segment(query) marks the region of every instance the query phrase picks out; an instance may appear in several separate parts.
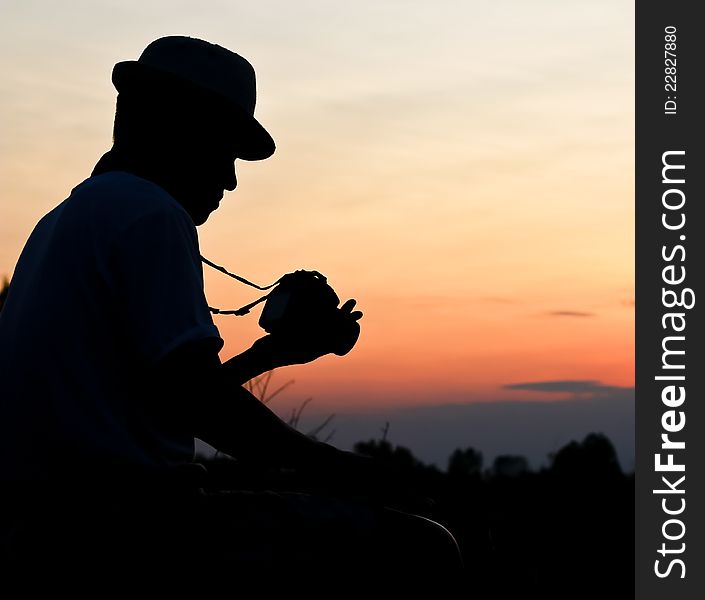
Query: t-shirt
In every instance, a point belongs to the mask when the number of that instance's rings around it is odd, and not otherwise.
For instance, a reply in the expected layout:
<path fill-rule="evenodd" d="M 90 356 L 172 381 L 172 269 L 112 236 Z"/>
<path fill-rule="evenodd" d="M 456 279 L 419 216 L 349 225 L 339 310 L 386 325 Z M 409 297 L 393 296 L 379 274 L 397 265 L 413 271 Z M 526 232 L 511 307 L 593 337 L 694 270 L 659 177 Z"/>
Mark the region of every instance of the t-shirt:
<path fill-rule="evenodd" d="M 170 194 L 154 183 L 125 172 L 113 171 L 89 178 L 72 190 L 71 196 L 40 220 L 29 238 L 17 264 L 5 306 L 0 314 L 0 481 L 41 480 L 104 473 L 114 469 L 160 469 L 193 460 L 194 438 L 186 432 L 170 430 L 148 410 L 150 394 L 160 393 L 145 386 L 151 370 L 167 353 L 190 341 L 211 339 L 216 351 L 223 345 L 206 303 L 197 234 L 192 218 Z"/>

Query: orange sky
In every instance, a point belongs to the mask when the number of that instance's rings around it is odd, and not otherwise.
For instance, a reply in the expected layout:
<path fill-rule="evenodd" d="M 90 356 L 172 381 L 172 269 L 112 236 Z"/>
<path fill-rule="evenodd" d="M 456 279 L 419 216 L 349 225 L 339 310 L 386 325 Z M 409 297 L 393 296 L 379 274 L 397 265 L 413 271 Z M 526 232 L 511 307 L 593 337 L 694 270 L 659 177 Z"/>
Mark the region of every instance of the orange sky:
<path fill-rule="evenodd" d="M 250 7 L 238 2 L 70 2 L 4 1 L 0 23 L 0 274 L 11 274 L 24 241 L 39 218 L 67 196 L 109 146 L 115 93 L 108 78 L 114 62 L 136 58 L 148 41 L 166 34 L 188 34 L 225 45 L 249 58 L 258 72 L 258 116 L 278 142 L 277 154 L 267 162 L 238 165 L 239 186 L 199 232 L 203 255 L 255 281 L 266 284 L 297 267 L 323 271 L 342 298 L 355 297 L 365 314 L 360 344 L 345 358 L 327 357 L 311 366 L 288 368 L 277 380 L 296 379 L 290 399 L 313 396 L 319 409 L 364 407 L 378 402 L 398 404 L 538 397 L 532 393 L 502 389 L 504 384 L 549 380 L 598 380 L 608 385 L 633 386 L 633 3 L 629 2 L 406 2 L 260 2 Z M 257 295 L 217 273 L 206 274 L 208 300 L 217 307 L 238 307 Z M 253 315 L 244 318 L 216 317 L 229 355 L 245 348 L 260 333 Z"/>

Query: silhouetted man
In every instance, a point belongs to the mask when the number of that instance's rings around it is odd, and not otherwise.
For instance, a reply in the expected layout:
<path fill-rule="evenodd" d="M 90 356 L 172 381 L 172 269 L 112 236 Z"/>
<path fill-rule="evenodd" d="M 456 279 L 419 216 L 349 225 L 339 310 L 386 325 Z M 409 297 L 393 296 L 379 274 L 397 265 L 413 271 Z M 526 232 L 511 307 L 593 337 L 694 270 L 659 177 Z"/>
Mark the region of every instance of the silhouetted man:
<path fill-rule="evenodd" d="M 266 495 L 209 505 L 197 494 L 199 469 L 191 470 L 195 436 L 246 463 L 308 469 L 321 475 L 372 476 L 367 460 L 304 436 L 278 418 L 241 385 L 260 374 L 282 366 L 309 362 L 331 352 L 340 338 L 357 334 L 360 314 L 351 299 L 312 327 L 294 333 L 265 335 L 248 350 L 222 364 L 217 355 L 223 344 L 205 301 L 196 226 L 203 224 L 236 183 L 235 160 L 264 160 L 275 151 L 274 141 L 255 118 L 255 73 L 247 60 L 221 47 L 196 39 L 176 36 L 159 39 L 148 46 L 138 60 L 115 64 L 112 77 L 118 92 L 112 149 L 101 158 L 90 177 L 72 190 L 71 195 L 38 223 L 21 254 L 0 320 L 0 363 L 3 394 L 0 403 L 0 477 L 24 516 L 17 533 L 5 537 L 9 555 L 48 564 L 69 547 L 106 578 L 117 561 L 129 572 L 153 566 L 155 555 L 166 565 L 184 565 L 184 544 L 208 543 L 201 530 L 223 528 L 243 546 L 268 548 L 265 563 L 286 564 L 271 548 L 288 549 L 292 555 L 322 558 L 304 537 L 318 528 L 317 539 L 344 549 L 346 539 L 322 535 L 329 522 L 319 516 L 328 510 L 339 516 L 349 512 L 347 536 L 361 535 L 357 548 L 384 529 L 387 517 L 309 500 L 303 513 Z M 270 513 L 276 515 L 263 526 L 278 533 L 247 539 L 249 517 Z M 434 540 L 453 562 L 452 539 L 432 524 L 419 539 Z M 94 548 L 113 548 L 104 562 L 91 555 Z M 246 551 L 237 555 L 244 578 L 243 564 L 258 565 Z M 230 525 L 206 522 L 214 514 L 233 519 Z M 204 522 L 192 516 L 199 510 L 209 513 Z M 41 513 L 43 531 L 31 531 Z M 354 560 L 352 553 L 327 565 Z M 79 541 L 66 547 L 73 534 Z"/>

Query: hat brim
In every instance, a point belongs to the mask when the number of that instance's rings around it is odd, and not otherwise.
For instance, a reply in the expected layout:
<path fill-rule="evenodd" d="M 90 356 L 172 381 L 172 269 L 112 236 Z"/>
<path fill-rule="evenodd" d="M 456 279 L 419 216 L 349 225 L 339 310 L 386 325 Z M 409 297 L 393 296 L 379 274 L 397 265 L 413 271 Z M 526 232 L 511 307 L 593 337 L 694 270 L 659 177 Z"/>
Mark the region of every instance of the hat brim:
<path fill-rule="evenodd" d="M 270 157 L 274 152 L 276 147 L 274 140 L 262 125 L 235 102 L 220 94 L 197 85 L 186 79 L 172 73 L 146 65 L 137 61 L 124 61 L 116 64 L 113 69 L 112 76 L 112 81 L 117 91 L 121 93 L 132 91 L 159 90 L 185 90 L 205 98 L 209 97 L 222 105 L 226 106 L 235 123 L 237 132 L 237 157 L 244 160 L 251 161 L 263 160 Z"/>

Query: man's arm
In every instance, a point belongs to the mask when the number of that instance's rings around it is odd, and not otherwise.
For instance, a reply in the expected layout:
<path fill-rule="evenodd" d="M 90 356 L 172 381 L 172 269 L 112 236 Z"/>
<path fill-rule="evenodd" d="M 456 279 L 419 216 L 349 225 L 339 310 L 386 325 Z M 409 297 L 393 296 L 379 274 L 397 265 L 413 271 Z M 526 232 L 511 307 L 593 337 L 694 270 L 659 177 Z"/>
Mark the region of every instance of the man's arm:
<path fill-rule="evenodd" d="M 364 456 L 340 450 L 328 444 L 311 439 L 285 423 L 254 396 L 240 385 L 240 381 L 252 373 L 259 374 L 260 369 L 269 370 L 267 362 L 271 356 L 269 342 L 256 345 L 251 352 L 221 364 L 211 339 L 189 344 L 170 354 L 159 365 L 157 378 L 163 391 L 160 412 L 166 420 L 173 419 L 175 425 L 224 452 L 246 462 L 275 467 L 294 467 L 303 476 L 302 483 L 315 489 L 325 488 L 326 492 L 337 491 L 366 500 L 412 510 L 417 506 L 419 499 L 408 495 L 404 479 L 397 471 Z"/>
<path fill-rule="evenodd" d="M 327 322 L 318 328 L 313 328 L 309 323 L 307 329 L 288 334 L 267 335 L 257 340 L 250 349 L 226 361 L 223 365 L 233 382 L 240 385 L 278 367 L 307 363 L 333 351 L 340 339 L 357 339 L 360 329 L 358 321 L 362 316 L 361 311 L 353 311 L 356 301 L 352 299 L 344 303 Z"/>
<path fill-rule="evenodd" d="M 236 385 L 242 385 L 251 380 L 262 375 L 267 372 L 284 365 L 278 364 L 274 357 L 261 346 L 256 344 L 244 352 L 231 358 L 221 365 L 226 372 L 230 381 Z"/>
<path fill-rule="evenodd" d="M 166 422 L 170 422 L 229 455 L 249 461 L 281 466 L 323 466 L 344 453 L 329 445 L 313 440 L 286 424 L 253 395 L 241 386 L 244 382 L 276 366 L 267 353 L 255 347 L 222 365 L 210 339 L 188 344 L 171 353 L 158 365 L 156 377 L 160 400 L 157 409 Z"/>

